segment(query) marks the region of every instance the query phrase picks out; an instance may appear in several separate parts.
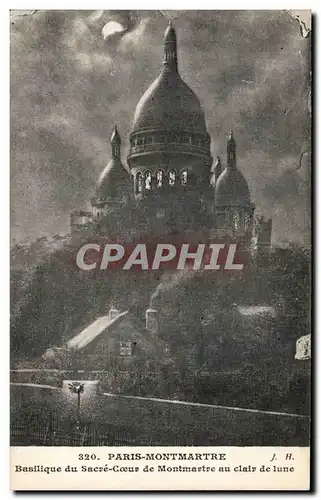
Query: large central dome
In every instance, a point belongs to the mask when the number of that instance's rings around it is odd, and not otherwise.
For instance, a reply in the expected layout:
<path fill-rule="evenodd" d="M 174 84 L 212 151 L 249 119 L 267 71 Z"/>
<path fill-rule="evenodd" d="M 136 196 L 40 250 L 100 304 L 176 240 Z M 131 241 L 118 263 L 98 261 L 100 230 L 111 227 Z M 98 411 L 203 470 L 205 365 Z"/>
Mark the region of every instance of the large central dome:
<path fill-rule="evenodd" d="M 165 52 L 164 67 L 161 73 L 144 94 L 140 100 L 137 106 L 133 121 L 132 134 L 139 131 L 156 130 L 154 129 L 165 131 L 174 129 L 177 131 L 189 131 L 197 133 L 206 134 L 206 127 L 204 113 L 197 97 L 187 84 L 182 80 L 178 72 L 177 65 L 177 47 L 175 30 L 170 24 L 165 33 Z"/>
<path fill-rule="evenodd" d="M 206 128 L 204 113 L 197 97 L 179 75 L 177 60 L 177 44 L 175 31 L 171 24 L 167 27 L 165 35 L 163 68 L 160 74 L 144 94 L 137 105 L 130 137 L 130 149 L 127 159 L 132 175 L 145 175 L 143 170 L 152 171 L 152 181 L 155 185 L 156 173 L 155 169 L 162 168 L 166 177 L 172 169 L 172 176 L 180 175 L 182 168 L 193 170 L 193 174 L 199 183 L 208 183 L 208 171 L 212 163 L 210 144 L 211 140 Z M 192 177 L 190 174 L 190 188 Z"/>
<path fill-rule="evenodd" d="M 160 75 L 152 84 L 144 94 L 138 104 L 134 117 L 132 132 L 158 129 L 163 130 L 191 131 L 206 134 L 206 128 L 203 110 L 197 97 L 187 84 L 183 81 L 177 72 L 172 72 L 165 67 Z"/>

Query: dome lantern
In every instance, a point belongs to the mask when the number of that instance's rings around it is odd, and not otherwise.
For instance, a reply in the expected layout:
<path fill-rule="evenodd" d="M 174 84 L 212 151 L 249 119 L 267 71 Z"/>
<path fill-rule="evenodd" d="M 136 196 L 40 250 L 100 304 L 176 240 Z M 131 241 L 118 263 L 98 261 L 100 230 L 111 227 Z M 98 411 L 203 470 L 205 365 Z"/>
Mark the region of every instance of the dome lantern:
<path fill-rule="evenodd" d="M 228 139 L 227 146 L 227 166 L 230 167 L 236 167 L 236 143 L 234 138 L 233 131 L 231 131 Z"/>
<path fill-rule="evenodd" d="M 168 68 L 173 71 L 178 71 L 177 54 L 177 44 L 176 33 L 172 25 L 172 21 L 169 21 L 169 24 L 165 32 L 164 41 L 164 60 L 163 64 Z"/>
<path fill-rule="evenodd" d="M 120 155 L 121 139 L 117 129 L 117 126 L 115 125 L 111 138 L 112 154 L 112 158 L 120 158 Z"/>

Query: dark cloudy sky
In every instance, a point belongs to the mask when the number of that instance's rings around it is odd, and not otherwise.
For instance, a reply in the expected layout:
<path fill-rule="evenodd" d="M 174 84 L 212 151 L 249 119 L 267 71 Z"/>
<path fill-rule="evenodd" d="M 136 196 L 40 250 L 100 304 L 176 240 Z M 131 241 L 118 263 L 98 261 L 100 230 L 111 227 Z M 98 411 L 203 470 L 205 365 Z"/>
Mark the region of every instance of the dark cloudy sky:
<path fill-rule="evenodd" d="M 139 98 L 159 73 L 163 55 L 163 35 L 167 22 L 159 11 L 12 11 L 11 16 L 11 181 L 12 238 L 23 239 L 69 231 L 69 211 L 79 208 L 88 208 L 87 204 L 94 191 L 96 180 L 110 156 L 109 139 L 116 122 L 123 139 L 123 156 L 126 157 L 131 121 Z M 274 241 L 294 240 L 306 244 L 309 240 L 309 195 L 310 167 L 306 157 L 298 171 L 300 154 L 309 147 L 309 116 L 307 104 L 308 41 L 301 36 L 298 22 L 282 11 L 181 11 L 174 24 L 177 30 L 180 74 L 200 98 L 204 108 L 209 132 L 212 138 L 212 153 L 224 156 L 228 130 L 234 129 L 238 151 L 238 164 L 247 179 L 258 211 L 273 217 Z M 124 31 L 112 34 L 115 24 L 108 25 L 111 21 L 119 23 Z"/>

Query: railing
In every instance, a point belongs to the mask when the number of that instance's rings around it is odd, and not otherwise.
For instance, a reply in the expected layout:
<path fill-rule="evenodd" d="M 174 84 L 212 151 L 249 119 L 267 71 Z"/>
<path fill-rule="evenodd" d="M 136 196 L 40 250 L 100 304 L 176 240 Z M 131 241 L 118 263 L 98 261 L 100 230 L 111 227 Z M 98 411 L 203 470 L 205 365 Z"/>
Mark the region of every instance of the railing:
<path fill-rule="evenodd" d="M 179 143 L 170 142 L 166 143 L 157 142 L 151 143 L 134 146 L 131 146 L 130 152 L 129 156 L 133 156 L 137 154 L 155 152 L 167 152 L 168 150 L 185 153 L 199 155 L 208 158 L 210 155 L 210 151 L 208 146 L 201 146 L 197 144 Z"/>
<path fill-rule="evenodd" d="M 64 422 L 56 418 L 45 420 L 39 417 L 31 420 L 12 420 L 10 428 L 11 442 L 11 446 L 109 446 L 135 446 L 137 440 L 131 429 L 111 424 L 97 426 L 90 423 Z"/>
<path fill-rule="evenodd" d="M 13 418 L 11 422 L 11 446 L 309 446 L 310 423 L 308 418 L 287 417 L 275 415 L 255 414 L 248 414 L 230 409 L 217 409 L 202 415 L 195 406 L 195 415 L 188 414 L 184 418 L 182 412 L 174 411 L 173 405 L 168 405 L 160 411 L 156 408 L 149 407 L 149 418 L 145 412 L 136 411 L 132 426 L 110 423 L 105 423 L 82 422 L 78 424 L 74 421 L 60 421 L 54 418 L 50 419 L 45 419 L 39 416 L 24 420 Z"/>
<path fill-rule="evenodd" d="M 308 446 L 310 433 L 310 419 L 308 415 L 272 410 L 267 410 L 176 400 L 170 400 L 154 397 L 125 395 L 110 393 L 98 394 L 81 407 L 80 423 L 77 423 L 77 400 L 67 400 L 61 389 L 57 387 L 15 383 L 11 387 L 11 446 L 183 446 Z"/>

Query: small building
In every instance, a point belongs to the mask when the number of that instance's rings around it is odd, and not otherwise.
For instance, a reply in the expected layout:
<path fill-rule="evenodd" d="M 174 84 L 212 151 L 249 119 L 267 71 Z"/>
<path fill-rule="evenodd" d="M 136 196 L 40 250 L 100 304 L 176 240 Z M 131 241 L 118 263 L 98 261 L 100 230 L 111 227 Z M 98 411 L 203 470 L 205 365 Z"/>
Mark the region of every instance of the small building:
<path fill-rule="evenodd" d="M 120 369 L 128 367 L 137 360 L 149 360 L 162 358 L 166 353 L 166 347 L 151 328 L 147 328 L 143 321 L 128 311 L 121 312 L 116 309 L 112 308 L 108 315 L 101 316 L 66 342 L 62 348 L 49 348 L 44 355 L 44 359 L 49 360 L 51 364 L 56 364 L 60 366 L 65 362 L 66 367 L 80 368 L 87 370 L 110 370 L 116 367 Z M 60 361 L 60 353 L 65 361 Z M 57 353 L 57 360 L 52 354 Z"/>

